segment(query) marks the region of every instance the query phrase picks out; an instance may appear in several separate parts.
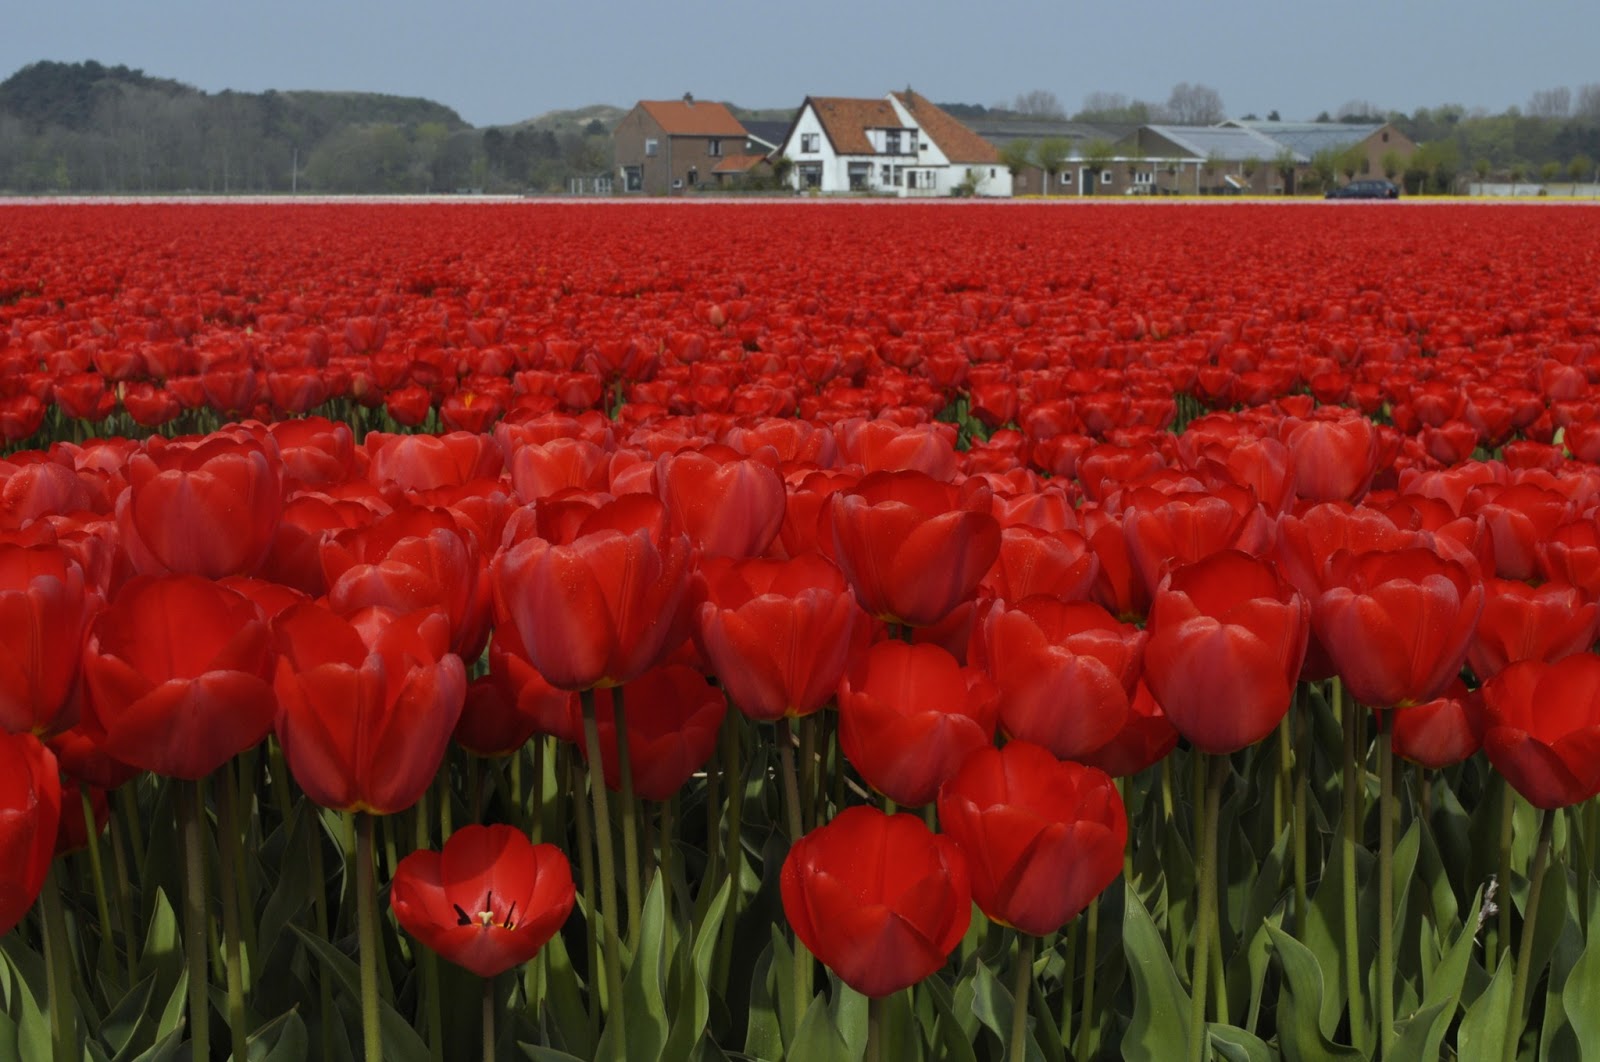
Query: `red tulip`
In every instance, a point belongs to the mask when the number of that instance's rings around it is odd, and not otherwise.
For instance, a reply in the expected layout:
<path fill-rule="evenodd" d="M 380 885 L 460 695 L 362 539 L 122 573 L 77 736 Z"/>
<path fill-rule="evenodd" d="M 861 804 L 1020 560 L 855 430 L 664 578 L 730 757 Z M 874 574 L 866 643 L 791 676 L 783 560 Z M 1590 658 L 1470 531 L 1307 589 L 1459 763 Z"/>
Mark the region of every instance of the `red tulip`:
<path fill-rule="evenodd" d="M 1161 761 L 1177 744 L 1180 736 L 1150 692 L 1146 683 L 1141 678 L 1130 704 L 1130 711 L 1121 729 L 1105 744 L 1079 758 L 1079 762 L 1095 767 L 1114 777 L 1130 777 Z"/>
<path fill-rule="evenodd" d="M 868 475 L 853 488 L 833 495 L 826 511 L 831 517 L 836 558 L 865 610 L 886 622 L 923 626 L 937 623 L 972 595 L 999 553 L 1000 527 L 989 511 L 991 493 L 983 489 L 962 500 L 959 489 L 918 472 L 887 472 Z"/>
<path fill-rule="evenodd" d="M 390 905 L 400 926 L 444 958 L 487 979 L 530 961 L 564 924 L 574 904 L 575 888 L 568 859 L 554 844 L 534 844 L 514 827 L 469 825 L 455 831 L 439 852 L 420 850 L 407 855 L 395 868 L 390 896 Z"/>
<path fill-rule="evenodd" d="M 1537 660 L 1548 662 L 1592 648 L 1600 628 L 1600 608 L 1574 587 L 1553 581 L 1535 587 L 1523 582 L 1490 577 L 1484 580 L 1484 609 L 1470 643 L 1466 660 L 1479 680 L 1485 681 L 1514 661 Z"/>
<path fill-rule="evenodd" d="M 190 780 L 204 777 L 236 754 L 259 743 L 271 729 L 275 706 L 271 683 L 273 652 L 269 629 L 257 606 L 245 596 L 203 578 L 186 576 L 138 577 L 127 583 L 92 625 L 84 659 L 84 675 L 88 693 L 82 726 L 102 739 L 106 752 L 122 762 L 166 776 Z"/>
<path fill-rule="evenodd" d="M 395 487 L 402 491 L 426 490 L 446 486 L 458 486 L 473 479 L 498 477 L 502 464 L 501 452 L 489 436 L 459 431 L 441 435 L 412 434 L 394 435 L 374 432 L 366 437 L 364 445 L 370 457 L 369 478 L 377 485 Z"/>
<path fill-rule="evenodd" d="M 939 970 L 965 933 L 971 919 L 971 888 L 964 858 L 954 840 L 932 834 L 919 818 L 904 814 L 889 816 L 871 807 L 857 806 L 846 810 L 793 845 L 782 867 L 780 888 L 785 914 L 798 939 L 849 986 L 869 997 L 881 998 L 918 982 Z"/>
<path fill-rule="evenodd" d="M 1441 695 L 1463 664 L 1483 606 L 1484 590 L 1461 563 L 1443 559 L 1429 548 L 1413 548 L 1356 554 L 1340 551 L 1328 563 L 1325 592 L 1314 603 L 1313 618 L 1318 635 L 1352 696 L 1360 703 L 1377 708 L 1404 707 L 1429 701 Z"/>
<path fill-rule="evenodd" d="M 1300 498 L 1311 502 L 1356 501 L 1366 492 L 1376 470 L 1379 453 L 1379 440 L 1375 424 L 1365 416 L 1345 415 L 1338 418 L 1285 422 L 1281 437 L 1289 447 L 1295 472 L 1295 489 Z"/>
<path fill-rule="evenodd" d="M 567 742 L 582 743 L 582 727 L 579 700 L 574 692 L 554 689 L 507 641 L 507 635 L 497 629 L 488 648 L 490 673 L 469 685 L 463 710 L 453 737 L 459 745 L 482 757 L 505 755 L 518 749 L 534 734 L 549 734 Z"/>
<path fill-rule="evenodd" d="M 493 577 L 497 614 L 519 635 L 528 660 L 558 689 L 579 690 L 631 681 L 660 661 L 687 636 L 687 598 L 690 549 L 687 538 L 667 532 L 663 504 L 647 495 L 629 495 L 608 503 L 585 517 L 572 537 L 560 543 L 532 537 L 509 546 L 494 559 Z"/>
<path fill-rule="evenodd" d="M 329 588 L 326 601 L 334 610 L 347 615 L 367 607 L 378 606 L 400 613 L 432 608 L 449 618 L 452 649 L 464 659 L 475 660 L 481 653 L 488 637 L 490 598 L 487 570 L 481 565 L 475 541 L 448 511 L 405 505 L 368 526 L 341 531 L 324 540 L 321 550 L 322 564 Z"/>
<path fill-rule="evenodd" d="M 1548 663 L 1529 661 L 1512 664 L 1482 687 L 1487 721 L 1483 746 L 1492 764 L 1520 794 L 1537 807 L 1549 809 L 1574 805 L 1600 794 L 1600 657 L 1585 653 Z"/>
<path fill-rule="evenodd" d="M 99 595 L 86 588 L 82 569 L 59 546 L 24 547 L 0 543 L 0 629 L 6 632 L 0 639 L 0 730 L 46 735 L 70 726 L 76 718 L 72 696 L 76 688 L 83 647 L 90 621 L 100 605 Z"/>
<path fill-rule="evenodd" d="M 1486 724 L 1481 689 L 1469 692 L 1462 680 L 1456 677 L 1442 696 L 1431 701 L 1396 711 L 1392 731 L 1394 753 L 1430 769 L 1440 769 L 1467 760 L 1481 748 Z"/>
<path fill-rule="evenodd" d="M 839 686 L 840 743 L 846 757 L 870 786 L 901 804 L 918 807 L 933 800 L 941 783 L 958 769 L 969 753 L 992 743 L 998 714 L 998 690 L 980 669 L 962 666 L 948 652 L 934 645 L 911 645 L 895 641 L 878 643 L 846 673 Z"/>
<path fill-rule="evenodd" d="M 1150 690 L 1175 728 L 1202 752 L 1224 755 L 1243 748 L 1267 736 L 1287 712 L 1305 653 L 1310 619 L 1304 598 L 1266 562 L 1235 551 L 1226 551 L 1172 572 L 1156 594 L 1151 611 L 1145 655 L 1145 674 Z"/>
<path fill-rule="evenodd" d="M 768 721 L 814 713 L 832 698 L 846 666 L 858 627 L 865 622 L 841 573 L 820 554 L 809 553 L 788 561 L 709 559 L 696 577 L 704 600 L 698 611 L 698 640 L 715 673 L 734 704 L 752 719 Z"/>
<path fill-rule="evenodd" d="M 1111 778 L 1095 768 L 1058 760 L 1045 749 L 1024 741 L 1012 741 L 1000 749 L 980 748 L 941 788 L 937 802 L 941 829 L 961 846 L 971 875 L 974 902 L 991 919 L 1034 935 L 1057 932 L 1121 874 L 1128 831 L 1126 811 Z"/>
<path fill-rule="evenodd" d="M 621 787 L 615 720 L 616 697 L 621 694 L 626 715 L 626 732 L 635 792 L 644 799 L 664 801 L 672 796 L 708 761 L 715 750 L 727 707 L 725 695 L 691 667 L 670 664 L 650 671 L 624 685 L 596 690 L 596 717 L 606 785 L 614 791 Z M 587 757 L 587 747 L 579 747 Z"/>
<path fill-rule="evenodd" d="M 993 596 L 1012 602 L 1042 594 L 1065 600 L 1088 600 L 1099 574 L 1100 562 L 1084 537 L 1074 530 L 1046 532 L 1027 526 L 1011 527 L 1003 528 L 997 560 L 980 584 Z"/>
<path fill-rule="evenodd" d="M 39 894 L 52 863 L 61 813 L 62 795 L 55 756 L 32 735 L 0 732 L 0 865 L 5 869 L 0 875 L 0 936 L 4 936 L 23 919 Z"/>
<path fill-rule="evenodd" d="M 780 531 L 786 509 L 785 484 L 770 460 L 738 459 L 721 446 L 725 460 L 704 451 L 686 451 L 661 458 L 656 466 L 659 493 L 668 510 L 673 527 L 686 533 L 692 543 L 706 556 L 754 557 L 765 553 Z"/>
<path fill-rule="evenodd" d="M 437 612 L 394 613 L 380 608 L 363 609 L 346 619 L 315 602 L 292 606 L 273 624 L 281 652 L 274 683 L 279 702 L 275 731 L 294 779 L 312 800 L 325 808 L 390 814 L 412 806 L 435 777 L 462 709 L 467 681 L 460 658 L 449 652 L 447 620 Z"/>
<path fill-rule="evenodd" d="M 1208 491 L 1176 491 L 1168 495 L 1152 488 L 1139 488 L 1127 493 L 1122 500 L 1124 532 L 1127 536 L 1128 552 L 1147 586 L 1157 588 L 1165 572 L 1200 560 L 1222 550 L 1232 549 L 1258 556 L 1272 543 L 1274 527 L 1248 490 L 1236 487 Z"/>
<path fill-rule="evenodd" d="M 1012 607 L 1000 606 L 989 612 L 974 640 L 981 644 L 983 661 L 1000 690 L 1000 724 L 1007 737 L 1041 745 L 1060 759 L 1080 759 L 1109 742 L 1125 725 L 1140 672 L 1146 634 L 1129 624 L 1120 623 L 1100 606 L 1088 602 L 1066 603 L 1047 597 L 1031 597 Z"/>
<path fill-rule="evenodd" d="M 254 574 L 271 548 L 284 502 L 276 453 L 245 432 L 217 433 L 198 440 L 169 442 L 155 435 L 127 463 L 129 486 L 117 502 L 117 519 L 125 548 L 140 574 L 182 573 L 216 578 L 237 574 Z"/>

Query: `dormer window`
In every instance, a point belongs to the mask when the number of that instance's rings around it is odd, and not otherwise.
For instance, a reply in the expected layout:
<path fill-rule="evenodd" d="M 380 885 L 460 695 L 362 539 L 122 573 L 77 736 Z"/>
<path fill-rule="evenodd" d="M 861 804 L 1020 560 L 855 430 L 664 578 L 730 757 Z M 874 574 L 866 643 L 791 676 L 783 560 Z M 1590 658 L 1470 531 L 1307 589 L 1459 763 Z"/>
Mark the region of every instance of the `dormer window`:
<path fill-rule="evenodd" d="M 890 129 L 885 132 L 885 152 L 888 154 L 899 154 L 901 151 L 901 132 L 897 129 Z"/>

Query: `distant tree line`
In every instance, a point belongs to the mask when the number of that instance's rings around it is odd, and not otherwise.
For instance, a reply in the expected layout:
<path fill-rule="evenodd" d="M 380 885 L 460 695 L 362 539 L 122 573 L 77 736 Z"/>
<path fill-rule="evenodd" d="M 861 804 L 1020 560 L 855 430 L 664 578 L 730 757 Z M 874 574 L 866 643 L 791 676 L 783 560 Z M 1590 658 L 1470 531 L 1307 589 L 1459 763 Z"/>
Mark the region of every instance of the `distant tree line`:
<path fill-rule="evenodd" d="M 314 92 L 208 93 L 131 68 L 90 63 L 35 62 L 0 83 L 0 191 L 35 193 L 279 193 L 283 192 L 376 193 L 560 190 L 569 175 L 589 175 L 610 169 L 610 136 L 602 122 L 561 130 L 472 128 L 453 110 L 430 100 L 374 94 Z"/>

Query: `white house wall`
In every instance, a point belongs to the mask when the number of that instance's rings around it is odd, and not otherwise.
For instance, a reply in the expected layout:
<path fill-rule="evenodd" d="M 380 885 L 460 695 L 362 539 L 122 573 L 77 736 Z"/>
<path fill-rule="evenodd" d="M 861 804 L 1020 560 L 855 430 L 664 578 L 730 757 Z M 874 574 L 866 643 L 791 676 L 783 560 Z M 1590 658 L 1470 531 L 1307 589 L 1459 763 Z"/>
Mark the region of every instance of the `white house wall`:
<path fill-rule="evenodd" d="M 916 155 L 838 155 L 814 109 L 808 102 L 803 108 L 781 149 L 795 164 L 790 180 L 792 187 L 803 191 L 801 168 L 808 164 L 820 164 L 821 180 L 819 191 L 825 194 L 848 193 L 850 189 L 849 171 L 851 163 L 869 163 L 868 192 L 917 198 L 948 197 L 965 181 L 968 168 L 974 169 L 981 176 L 976 193 L 981 196 L 1010 197 L 1013 193 L 1011 175 L 1001 164 L 951 164 L 949 159 L 899 102 L 891 96 L 889 100 L 904 127 L 911 130 L 917 147 Z M 933 173 L 932 187 L 912 189 L 906 187 L 904 175 L 900 187 L 881 179 L 884 165 Z M 807 134 L 816 134 L 819 150 L 810 153 L 800 149 Z"/>

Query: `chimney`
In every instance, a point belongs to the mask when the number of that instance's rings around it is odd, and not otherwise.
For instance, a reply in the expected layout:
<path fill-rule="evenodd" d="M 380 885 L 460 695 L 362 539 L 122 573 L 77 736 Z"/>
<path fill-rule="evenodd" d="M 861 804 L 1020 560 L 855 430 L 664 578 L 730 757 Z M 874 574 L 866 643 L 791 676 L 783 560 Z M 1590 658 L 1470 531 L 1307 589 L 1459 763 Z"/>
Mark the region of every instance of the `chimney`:
<path fill-rule="evenodd" d="M 692 107 L 695 101 L 692 93 L 686 92 L 683 97 L 683 102 L 688 106 Z"/>

